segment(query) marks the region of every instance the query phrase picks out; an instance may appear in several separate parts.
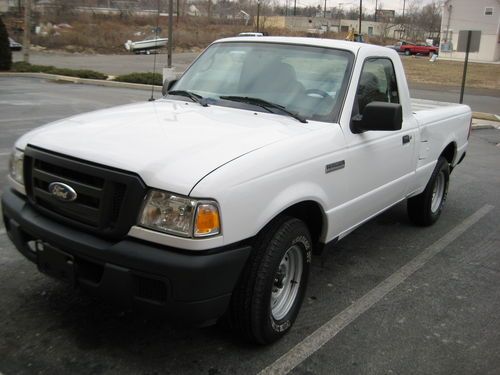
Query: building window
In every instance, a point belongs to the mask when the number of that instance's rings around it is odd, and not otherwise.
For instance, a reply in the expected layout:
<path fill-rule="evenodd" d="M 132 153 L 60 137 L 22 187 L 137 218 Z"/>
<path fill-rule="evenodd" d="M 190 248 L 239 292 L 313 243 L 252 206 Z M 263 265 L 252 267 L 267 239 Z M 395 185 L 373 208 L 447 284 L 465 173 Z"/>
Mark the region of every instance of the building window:
<path fill-rule="evenodd" d="M 493 15 L 493 7 L 486 7 L 485 10 L 484 14 L 487 16 L 489 16 Z"/>
<path fill-rule="evenodd" d="M 374 27 L 370 26 L 368 28 L 368 35 L 372 36 L 373 34 L 373 28 Z"/>

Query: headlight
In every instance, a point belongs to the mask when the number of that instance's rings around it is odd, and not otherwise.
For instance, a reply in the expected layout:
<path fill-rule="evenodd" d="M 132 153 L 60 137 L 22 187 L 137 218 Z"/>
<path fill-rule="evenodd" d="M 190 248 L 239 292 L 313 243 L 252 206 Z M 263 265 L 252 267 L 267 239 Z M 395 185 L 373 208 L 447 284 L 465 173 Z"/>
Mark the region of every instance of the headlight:
<path fill-rule="evenodd" d="M 211 201 L 200 201 L 175 195 L 167 192 L 155 190 L 151 190 L 148 194 L 140 216 L 139 225 L 155 230 L 185 237 L 203 237 L 215 235 L 220 233 L 220 223 L 218 207 L 216 203 Z"/>
<path fill-rule="evenodd" d="M 21 151 L 16 149 L 12 153 L 9 162 L 9 167 L 10 175 L 14 180 L 20 184 L 24 185 L 23 168 L 24 157 L 24 153 Z"/>

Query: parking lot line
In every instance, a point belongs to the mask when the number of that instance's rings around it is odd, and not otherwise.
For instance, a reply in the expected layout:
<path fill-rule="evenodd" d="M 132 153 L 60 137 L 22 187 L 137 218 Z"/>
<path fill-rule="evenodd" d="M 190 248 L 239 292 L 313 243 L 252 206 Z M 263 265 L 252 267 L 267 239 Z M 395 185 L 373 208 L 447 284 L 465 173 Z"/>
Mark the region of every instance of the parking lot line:
<path fill-rule="evenodd" d="M 438 240 L 428 247 L 417 256 L 410 261 L 344 310 L 332 318 L 286 353 L 279 358 L 272 364 L 260 371 L 258 375 L 281 375 L 287 374 L 332 339 L 347 326 L 368 310 L 404 281 L 428 262 L 432 258 L 443 250 L 450 244 L 492 210 L 494 206 L 486 204 Z"/>

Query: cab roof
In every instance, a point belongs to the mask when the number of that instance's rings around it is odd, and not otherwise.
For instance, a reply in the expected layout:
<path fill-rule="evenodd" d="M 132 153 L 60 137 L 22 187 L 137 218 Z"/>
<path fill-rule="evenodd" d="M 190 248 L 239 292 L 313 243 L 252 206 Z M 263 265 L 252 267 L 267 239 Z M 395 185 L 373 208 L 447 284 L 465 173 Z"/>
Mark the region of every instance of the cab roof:
<path fill-rule="evenodd" d="M 350 51 L 356 54 L 361 48 L 372 49 L 373 53 L 385 47 L 363 43 L 331 39 L 300 37 L 274 37 L 276 36 L 268 37 L 264 36 L 259 38 L 237 37 L 226 38 L 217 40 L 213 43 L 243 42 L 260 43 L 268 43 L 291 44 L 313 46 L 329 48 L 341 49 Z"/>

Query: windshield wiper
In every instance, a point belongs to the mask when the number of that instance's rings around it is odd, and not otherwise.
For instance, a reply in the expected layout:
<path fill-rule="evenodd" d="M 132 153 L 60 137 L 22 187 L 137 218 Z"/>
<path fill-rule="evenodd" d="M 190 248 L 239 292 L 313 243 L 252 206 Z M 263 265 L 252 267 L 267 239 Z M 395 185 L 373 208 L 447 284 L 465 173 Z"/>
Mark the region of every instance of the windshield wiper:
<path fill-rule="evenodd" d="M 170 95 L 184 96 L 189 98 L 194 102 L 198 103 L 204 107 L 208 107 L 208 103 L 204 100 L 205 98 L 198 94 L 185 90 L 173 90 L 168 92 L 169 96 Z"/>
<path fill-rule="evenodd" d="M 277 109 L 286 114 L 296 119 L 302 123 L 308 123 L 306 119 L 300 115 L 296 113 L 292 112 L 288 110 L 284 106 L 274 103 L 258 98 L 253 97 L 237 96 L 220 96 L 220 99 L 232 101 L 245 103 L 258 106 L 263 108 L 271 112 L 271 108 Z"/>

